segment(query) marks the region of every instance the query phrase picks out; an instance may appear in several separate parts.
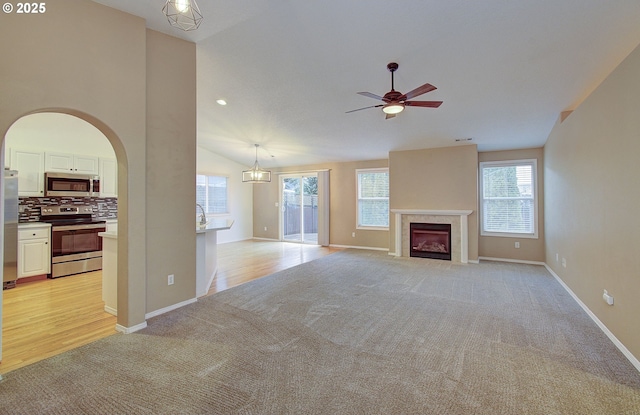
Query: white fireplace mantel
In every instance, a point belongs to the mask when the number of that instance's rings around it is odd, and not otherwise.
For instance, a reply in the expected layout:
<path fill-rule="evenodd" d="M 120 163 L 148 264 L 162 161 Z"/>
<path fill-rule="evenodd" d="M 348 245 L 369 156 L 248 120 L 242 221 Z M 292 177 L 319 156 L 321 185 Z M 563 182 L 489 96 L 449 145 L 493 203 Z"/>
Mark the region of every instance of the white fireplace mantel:
<path fill-rule="evenodd" d="M 395 256 L 403 256 L 402 245 L 402 219 L 403 215 L 445 216 L 458 216 L 460 221 L 460 231 L 458 236 L 460 239 L 460 262 L 464 263 L 468 263 L 468 216 L 474 211 L 470 210 L 432 210 L 410 209 L 391 209 L 390 211 L 395 214 Z"/>

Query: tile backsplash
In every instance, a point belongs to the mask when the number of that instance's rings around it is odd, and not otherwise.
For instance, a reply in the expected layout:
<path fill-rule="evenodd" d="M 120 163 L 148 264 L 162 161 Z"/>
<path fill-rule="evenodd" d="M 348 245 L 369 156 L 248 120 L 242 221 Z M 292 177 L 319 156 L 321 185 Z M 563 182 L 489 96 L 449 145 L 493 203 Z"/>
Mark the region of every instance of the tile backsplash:
<path fill-rule="evenodd" d="M 40 207 L 59 205 L 91 205 L 94 209 L 94 219 L 113 219 L 117 218 L 117 198 L 80 197 L 19 197 L 19 222 L 38 222 L 40 219 Z"/>

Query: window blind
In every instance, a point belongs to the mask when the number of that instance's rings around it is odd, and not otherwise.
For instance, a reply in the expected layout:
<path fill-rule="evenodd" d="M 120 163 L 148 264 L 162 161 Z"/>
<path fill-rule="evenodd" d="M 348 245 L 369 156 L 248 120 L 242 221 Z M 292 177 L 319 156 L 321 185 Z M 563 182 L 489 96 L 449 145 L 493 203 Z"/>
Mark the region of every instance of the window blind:
<path fill-rule="evenodd" d="M 196 175 L 196 203 L 200 204 L 204 208 L 206 213 L 215 214 L 219 214 L 228 213 L 227 202 L 227 177 L 219 176 L 214 176 Z"/>
<path fill-rule="evenodd" d="M 536 231 L 535 174 L 535 163 L 529 161 L 507 163 L 481 163 L 482 191 L 482 232 L 487 233 L 526 234 L 534 235 Z"/>
<path fill-rule="evenodd" d="M 389 225 L 389 178 L 388 170 L 357 170 L 358 200 L 358 227 L 382 227 L 387 228 Z"/>

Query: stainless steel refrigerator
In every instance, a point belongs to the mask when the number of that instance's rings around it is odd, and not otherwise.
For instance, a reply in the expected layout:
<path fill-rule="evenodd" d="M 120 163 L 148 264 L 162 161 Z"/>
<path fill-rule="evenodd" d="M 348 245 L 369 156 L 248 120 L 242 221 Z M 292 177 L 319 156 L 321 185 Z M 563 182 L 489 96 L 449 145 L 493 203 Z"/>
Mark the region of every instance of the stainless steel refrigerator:
<path fill-rule="evenodd" d="M 4 244 L 3 285 L 3 289 L 14 288 L 17 278 L 17 258 L 18 212 L 18 172 L 13 170 L 5 170 L 3 186 L 4 192 Z"/>

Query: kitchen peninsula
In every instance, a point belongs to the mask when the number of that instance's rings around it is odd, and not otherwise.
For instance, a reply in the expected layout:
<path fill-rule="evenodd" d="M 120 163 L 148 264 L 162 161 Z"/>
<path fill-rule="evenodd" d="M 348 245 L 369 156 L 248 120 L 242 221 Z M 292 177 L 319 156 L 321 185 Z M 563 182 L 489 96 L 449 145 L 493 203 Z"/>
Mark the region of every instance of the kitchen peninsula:
<path fill-rule="evenodd" d="M 206 294 L 212 285 L 217 269 L 217 231 L 231 229 L 235 221 L 230 220 L 210 220 L 204 225 L 196 225 L 196 297 L 200 297 Z M 103 240 L 103 299 L 105 303 L 105 311 L 116 316 L 117 314 L 117 229 L 99 233 Z"/>
<path fill-rule="evenodd" d="M 210 220 L 204 225 L 196 224 L 196 297 L 200 297 L 206 294 L 209 290 L 213 282 L 217 269 L 217 232 L 221 230 L 226 230 L 231 228 L 234 222 L 232 219 L 222 219 L 218 220 Z"/>

